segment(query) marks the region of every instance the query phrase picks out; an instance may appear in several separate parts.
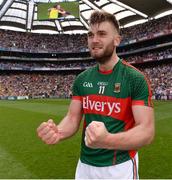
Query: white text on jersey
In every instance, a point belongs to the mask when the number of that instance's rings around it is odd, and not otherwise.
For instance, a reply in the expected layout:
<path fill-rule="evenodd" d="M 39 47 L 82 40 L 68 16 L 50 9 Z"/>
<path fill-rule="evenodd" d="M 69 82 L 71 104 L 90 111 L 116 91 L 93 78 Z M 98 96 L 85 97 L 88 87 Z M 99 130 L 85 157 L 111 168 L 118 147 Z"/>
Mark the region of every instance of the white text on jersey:
<path fill-rule="evenodd" d="M 109 116 L 113 113 L 120 113 L 121 111 L 121 105 L 118 101 L 118 103 L 114 102 L 111 102 L 97 101 L 89 99 L 89 97 L 87 96 L 85 97 L 83 97 L 83 109 L 88 109 L 88 110 L 100 112 L 100 111 L 103 112 L 105 111 L 103 110 L 107 110 L 107 115 Z"/>

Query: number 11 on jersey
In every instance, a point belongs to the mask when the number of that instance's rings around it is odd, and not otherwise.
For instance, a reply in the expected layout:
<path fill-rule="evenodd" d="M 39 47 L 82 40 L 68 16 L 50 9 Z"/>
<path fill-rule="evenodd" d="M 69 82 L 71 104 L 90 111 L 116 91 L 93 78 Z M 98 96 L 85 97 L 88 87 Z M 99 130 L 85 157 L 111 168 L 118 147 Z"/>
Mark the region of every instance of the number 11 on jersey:
<path fill-rule="evenodd" d="M 104 94 L 105 88 L 105 86 L 99 86 L 99 94 Z"/>

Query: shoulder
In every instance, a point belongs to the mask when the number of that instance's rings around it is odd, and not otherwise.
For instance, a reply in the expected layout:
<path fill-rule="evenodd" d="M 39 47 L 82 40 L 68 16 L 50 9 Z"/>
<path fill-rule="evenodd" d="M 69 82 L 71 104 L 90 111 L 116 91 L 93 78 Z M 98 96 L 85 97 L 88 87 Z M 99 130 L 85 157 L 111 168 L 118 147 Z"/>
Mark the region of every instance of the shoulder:
<path fill-rule="evenodd" d="M 77 81 L 85 79 L 90 78 L 90 76 L 94 76 L 92 75 L 96 72 L 97 68 L 95 65 L 94 67 L 92 67 L 86 70 L 79 74 L 76 78 Z"/>
<path fill-rule="evenodd" d="M 144 75 L 145 74 L 133 66 L 128 63 L 124 61 L 122 61 L 124 67 L 125 65 L 126 73 L 126 78 L 130 88 L 131 88 L 131 94 L 133 99 L 146 99 L 146 102 L 149 102 L 151 101 L 150 99 L 152 95 L 151 87 L 149 79 Z M 147 99 L 147 97 L 149 97 L 149 101 Z M 145 103 L 147 104 L 149 103 Z"/>
<path fill-rule="evenodd" d="M 125 70 L 126 76 L 126 77 L 131 80 L 137 80 L 135 79 L 146 80 L 147 79 L 144 73 L 135 67 L 130 64 L 124 60 L 122 60 L 122 65 Z"/>

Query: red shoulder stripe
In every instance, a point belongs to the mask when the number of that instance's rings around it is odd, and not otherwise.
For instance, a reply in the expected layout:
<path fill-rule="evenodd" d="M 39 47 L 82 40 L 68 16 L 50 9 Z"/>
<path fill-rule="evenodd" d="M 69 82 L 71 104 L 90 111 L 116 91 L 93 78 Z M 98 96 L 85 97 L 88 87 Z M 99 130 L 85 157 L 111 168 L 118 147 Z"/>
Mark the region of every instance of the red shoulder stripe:
<path fill-rule="evenodd" d="M 125 61 L 124 59 L 122 62 L 123 64 L 132 68 L 141 73 L 144 77 L 147 83 L 148 87 L 149 94 L 148 99 L 148 106 L 154 107 L 153 106 L 153 104 L 151 99 L 152 95 L 152 93 L 149 79 L 147 78 L 145 74 L 138 69 L 133 66 Z"/>
<path fill-rule="evenodd" d="M 72 100 L 77 100 L 82 101 L 82 96 L 72 96 Z"/>
<path fill-rule="evenodd" d="M 132 105 L 140 105 L 144 106 L 145 104 L 143 100 L 132 100 Z"/>

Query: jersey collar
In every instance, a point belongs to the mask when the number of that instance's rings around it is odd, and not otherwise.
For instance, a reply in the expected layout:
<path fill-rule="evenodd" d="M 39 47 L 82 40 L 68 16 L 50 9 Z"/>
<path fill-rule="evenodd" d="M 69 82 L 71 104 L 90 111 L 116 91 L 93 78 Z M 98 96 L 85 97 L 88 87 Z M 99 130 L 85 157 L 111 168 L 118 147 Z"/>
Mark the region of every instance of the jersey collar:
<path fill-rule="evenodd" d="M 118 63 L 119 63 L 120 59 L 120 57 L 117 62 L 113 68 L 114 69 L 112 69 L 105 71 L 100 70 L 98 66 L 97 65 L 98 69 L 98 72 L 105 75 L 111 74 Z"/>

